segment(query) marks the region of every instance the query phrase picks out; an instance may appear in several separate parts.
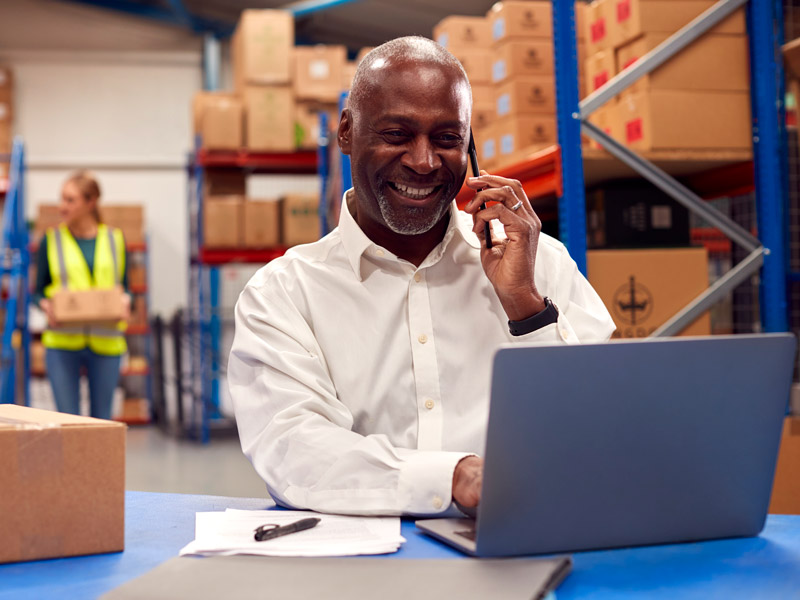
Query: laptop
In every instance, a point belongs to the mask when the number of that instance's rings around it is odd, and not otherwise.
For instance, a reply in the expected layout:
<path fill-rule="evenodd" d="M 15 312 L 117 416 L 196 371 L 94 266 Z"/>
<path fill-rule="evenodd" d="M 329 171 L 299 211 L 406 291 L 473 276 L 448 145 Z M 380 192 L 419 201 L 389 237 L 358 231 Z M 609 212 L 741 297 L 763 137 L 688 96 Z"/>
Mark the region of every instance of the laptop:
<path fill-rule="evenodd" d="M 790 333 L 693 338 L 644 339 L 571 346 L 507 346 L 495 353 L 481 501 L 475 519 L 432 519 L 416 521 L 418 529 L 474 556 L 503 556 L 554 553 L 756 535 L 764 528 L 784 418 L 787 410 L 797 342 Z"/>

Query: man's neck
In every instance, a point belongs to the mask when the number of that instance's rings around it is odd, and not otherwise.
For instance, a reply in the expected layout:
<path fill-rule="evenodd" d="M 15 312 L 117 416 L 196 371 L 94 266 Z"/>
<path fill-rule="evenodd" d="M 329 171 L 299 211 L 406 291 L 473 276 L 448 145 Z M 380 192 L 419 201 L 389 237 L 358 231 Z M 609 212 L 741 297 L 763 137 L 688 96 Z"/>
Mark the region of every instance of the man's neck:
<path fill-rule="evenodd" d="M 359 220 L 357 207 L 353 218 L 367 237 L 399 258 L 407 261 L 418 267 L 430 253 L 443 239 L 447 230 L 450 218 L 449 210 L 441 220 L 428 231 L 424 233 L 415 235 L 405 235 L 396 233 L 388 228 L 380 226 L 366 219 Z"/>

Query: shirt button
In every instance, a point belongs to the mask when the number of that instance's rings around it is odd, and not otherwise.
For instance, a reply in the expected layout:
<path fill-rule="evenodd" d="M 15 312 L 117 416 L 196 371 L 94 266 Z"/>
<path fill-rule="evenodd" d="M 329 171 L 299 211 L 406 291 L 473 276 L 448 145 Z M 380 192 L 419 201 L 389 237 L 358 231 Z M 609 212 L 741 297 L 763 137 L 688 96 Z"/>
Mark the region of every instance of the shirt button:
<path fill-rule="evenodd" d="M 375 252 L 376 255 L 380 257 L 384 256 L 385 252 L 383 250 L 379 249 L 378 248 Z"/>
<path fill-rule="evenodd" d="M 438 496 L 434 496 L 432 501 L 434 508 L 439 509 L 443 506 L 443 502 L 442 498 Z"/>
<path fill-rule="evenodd" d="M 418 283 L 421 281 L 422 277 L 420 273 L 416 273 L 414 276 L 414 281 Z"/>
<path fill-rule="evenodd" d="M 429 398 L 425 401 L 425 407 L 430 410 L 433 409 L 435 404 L 433 400 Z"/>
<path fill-rule="evenodd" d="M 424 344 L 426 343 L 428 339 L 426 335 L 425 334 L 421 334 L 418 338 L 419 343 Z"/>
<path fill-rule="evenodd" d="M 562 339 L 566 341 L 569 337 L 569 331 L 566 329 L 562 329 L 560 332 Z"/>

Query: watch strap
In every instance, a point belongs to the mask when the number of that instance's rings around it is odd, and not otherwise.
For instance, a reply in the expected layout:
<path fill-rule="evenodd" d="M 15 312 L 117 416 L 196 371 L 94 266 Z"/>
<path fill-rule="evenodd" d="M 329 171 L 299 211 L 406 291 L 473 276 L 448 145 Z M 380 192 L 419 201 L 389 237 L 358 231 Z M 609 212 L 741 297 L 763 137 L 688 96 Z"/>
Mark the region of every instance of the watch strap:
<path fill-rule="evenodd" d="M 508 320 L 509 330 L 512 336 L 518 336 L 524 335 L 535 331 L 552 323 L 556 323 L 558 318 L 559 313 L 558 309 L 555 305 L 548 297 L 544 297 L 545 308 L 537 314 L 520 321 Z"/>

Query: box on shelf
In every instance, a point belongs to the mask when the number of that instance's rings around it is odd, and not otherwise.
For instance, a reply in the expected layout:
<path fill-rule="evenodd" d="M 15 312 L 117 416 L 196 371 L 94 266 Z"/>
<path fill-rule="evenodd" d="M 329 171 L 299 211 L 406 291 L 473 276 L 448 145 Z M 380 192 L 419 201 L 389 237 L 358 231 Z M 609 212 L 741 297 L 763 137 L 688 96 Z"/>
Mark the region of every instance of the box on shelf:
<path fill-rule="evenodd" d="M 295 104 L 291 87 L 287 86 L 260 86 L 248 85 L 244 91 L 244 101 L 246 117 L 246 125 L 245 146 L 251 151 L 284 152 L 292 152 L 295 148 Z"/>
<path fill-rule="evenodd" d="M 462 65 L 467 74 L 470 84 L 487 84 L 491 83 L 491 59 L 486 49 L 478 49 L 472 48 L 468 49 L 456 48 L 449 50 Z"/>
<path fill-rule="evenodd" d="M 144 234 L 144 207 L 140 204 L 109 204 L 107 205 L 101 205 L 100 211 L 104 222 L 112 227 L 118 228 L 122 231 L 126 244 L 140 244 L 145 241 Z"/>
<path fill-rule="evenodd" d="M 119 413 L 114 416 L 115 420 L 137 422 L 145 422 L 150 420 L 150 401 L 146 398 L 125 398 L 122 403 Z"/>
<path fill-rule="evenodd" d="M 203 148 L 215 150 L 236 150 L 242 146 L 242 127 L 243 109 L 241 100 L 233 94 L 222 92 L 198 92 L 193 98 L 193 120 L 196 133 L 201 135 Z"/>
<path fill-rule="evenodd" d="M 61 222 L 61 218 L 58 205 L 56 204 L 47 204 L 43 203 L 38 205 L 38 212 L 34 227 L 34 235 L 38 238 L 44 235 L 47 229 L 57 227 Z"/>
<path fill-rule="evenodd" d="M 649 89 L 676 89 L 692 91 L 708 90 L 719 91 L 749 91 L 749 54 L 747 37 L 742 35 L 704 35 L 657 69 L 641 78 L 629 87 L 623 94 Z M 621 71 L 652 50 L 669 37 L 669 33 L 649 33 L 619 48 L 616 53 L 616 70 Z"/>
<path fill-rule="evenodd" d="M 501 83 L 509 79 L 528 76 L 553 75 L 554 69 L 553 45 L 551 40 L 543 40 L 532 39 L 528 40 L 510 40 L 497 45 L 492 54 L 494 56 L 491 69 L 492 82 L 496 84 Z"/>
<path fill-rule="evenodd" d="M 508 39 L 521 38 L 552 38 L 552 3 L 545 0 L 504 0 L 493 5 L 486 15 L 490 22 L 493 43 L 497 43 Z"/>
<path fill-rule="evenodd" d="M 347 50 L 345 46 L 337 45 L 317 45 L 313 46 L 298 46 L 293 49 L 293 89 L 295 98 L 302 100 L 312 100 L 322 102 L 337 102 L 343 89 L 342 84 L 344 69 L 347 59 Z"/>
<path fill-rule="evenodd" d="M 325 104 L 313 101 L 298 101 L 295 106 L 295 142 L 296 148 L 304 150 L 317 150 L 319 143 L 319 136 L 321 128 L 320 114 L 324 112 L 328 115 L 328 131 L 335 131 L 338 126 L 338 111 L 337 104 L 333 103 Z"/>
<path fill-rule="evenodd" d="M 204 174 L 203 182 L 204 190 L 204 196 L 245 195 L 246 191 L 246 174 L 240 169 L 224 169 L 206 168 Z"/>
<path fill-rule="evenodd" d="M 495 87 L 496 109 L 496 116 L 499 118 L 510 115 L 544 114 L 555 115 L 555 85 L 554 76 L 529 77 L 515 78 Z"/>
<path fill-rule="evenodd" d="M 318 240 L 320 235 L 319 199 L 318 195 L 302 194 L 291 194 L 284 197 L 281 202 L 282 222 L 282 245 L 291 246 L 312 242 Z"/>
<path fill-rule="evenodd" d="M 347 61 L 343 68 L 341 88 L 343 90 L 350 90 L 353 82 L 358 65 L 355 61 Z"/>
<path fill-rule="evenodd" d="M 138 264 L 129 264 L 127 267 L 128 285 L 132 288 L 141 288 L 147 286 L 147 274 L 144 265 Z"/>
<path fill-rule="evenodd" d="M 588 118 L 589 122 L 597 127 L 605 133 L 619 140 L 619 133 L 615 133 L 612 129 L 610 119 L 611 105 L 602 105 L 590 114 Z M 598 149 L 602 147 L 592 139 L 586 136 L 582 136 L 582 142 L 590 148 Z"/>
<path fill-rule="evenodd" d="M 556 117 L 552 115 L 523 115 L 506 117 L 497 121 L 495 128 L 498 146 L 498 163 L 504 165 L 513 162 L 517 159 L 522 158 L 522 154 L 527 154 L 547 146 L 557 143 Z"/>
<path fill-rule="evenodd" d="M 280 202 L 276 200 L 256 200 L 246 199 L 244 206 L 244 246 L 251 248 L 270 248 L 280 245 L 280 219 L 281 215 Z"/>
<path fill-rule="evenodd" d="M 499 155 L 499 151 L 497 137 L 496 119 L 492 119 L 491 123 L 479 129 L 474 131 L 474 139 L 480 168 L 489 171 L 495 167 L 497 163 Z M 469 174 L 473 175 L 470 169 Z"/>
<path fill-rule="evenodd" d="M 133 298 L 131 310 L 131 317 L 129 321 L 129 325 L 141 327 L 148 325 L 147 307 L 145 297 L 138 295 Z"/>
<path fill-rule="evenodd" d="M 613 7 L 613 0 L 595 0 L 587 5 L 584 14 L 583 26 L 584 36 L 587 46 L 587 51 L 591 56 L 597 52 L 612 48 L 611 43 L 611 38 L 609 34 L 609 28 L 611 24 L 611 11 Z"/>
<path fill-rule="evenodd" d="M 241 246 L 243 234 L 243 215 L 244 197 L 235 195 L 229 196 L 209 196 L 203 204 L 203 216 L 204 220 L 203 235 L 203 246 L 210 248 L 233 248 Z"/>
<path fill-rule="evenodd" d="M 610 312 L 618 328 L 611 337 L 646 337 L 688 304 L 708 287 L 708 260 L 705 248 L 681 248 L 675 249 L 598 250 L 587 251 L 587 272 L 589 280 Z M 683 331 L 680 335 L 710 335 L 710 317 L 707 311 Z"/>
<path fill-rule="evenodd" d="M 614 0 L 608 4 L 613 4 L 608 25 L 609 42 L 612 47 L 617 48 L 646 33 L 674 33 L 715 4 L 715 0 Z M 739 9 L 708 32 L 710 34 L 742 34 L 746 33 L 744 9 Z"/>
<path fill-rule="evenodd" d="M 125 431 L 124 424 L 9 404 L 0 407 L 0 453 L 3 457 L 4 467 L 0 472 L 0 529 L 3 533 L 3 543 L 0 547 L 0 563 L 14 562 L 120 551 L 124 549 Z"/>
<path fill-rule="evenodd" d="M 473 107 L 471 125 L 476 132 L 483 129 L 496 120 L 495 109 L 493 106 L 490 108 L 481 108 Z"/>
<path fill-rule="evenodd" d="M 125 316 L 123 308 L 123 289 L 119 286 L 107 289 L 73 290 L 58 290 L 52 298 L 52 308 L 55 319 L 62 325 L 104 323 L 109 323 L 122 320 Z"/>
<path fill-rule="evenodd" d="M 800 36 L 787 43 L 782 48 L 782 52 L 787 73 L 791 77 L 800 79 Z"/>
<path fill-rule="evenodd" d="M 769 509 L 769 514 L 800 514 L 800 416 L 787 416 L 784 421 L 782 436 L 775 474 Z"/>
<path fill-rule="evenodd" d="M 588 248 L 615 248 L 685 246 L 690 245 L 689 215 L 688 210 L 662 191 L 644 182 L 636 180 L 610 183 L 588 191 L 586 196 L 587 244 Z"/>
<path fill-rule="evenodd" d="M 588 57 L 584 63 L 584 79 L 587 93 L 591 93 L 605 84 L 617 74 L 615 55 L 614 50 L 601 50 Z"/>
<path fill-rule="evenodd" d="M 576 37 L 579 43 L 585 42 L 586 36 L 586 22 L 589 4 L 581 0 L 576 0 L 574 4 L 575 24 L 575 29 Z"/>
<path fill-rule="evenodd" d="M 46 371 L 46 361 L 45 359 L 46 349 L 41 341 L 32 341 L 30 347 L 30 369 L 33 374 L 44 374 Z"/>
<path fill-rule="evenodd" d="M 10 154 L 12 148 L 13 136 L 11 130 L 11 124 L 10 120 L 0 120 L 0 153 L 5 154 Z"/>
<path fill-rule="evenodd" d="M 483 17 L 475 16 L 449 16 L 438 23 L 433 30 L 433 36 L 435 41 L 452 52 L 456 48 L 476 49 L 481 48 L 487 49 L 491 46 L 492 38 L 489 20 Z"/>
<path fill-rule="evenodd" d="M 707 150 L 749 150 L 752 145 L 752 136 L 749 94 L 744 92 L 697 92 L 662 90 L 653 90 L 626 95 L 620 98 L 617 104 L 610 107 L 610 126 L 615 137 L 629 147 L 641 150 L 663 150 L 684 149 Z"/>
<path fill-rule="evenodd" d="M 243 10 L 231 42 L 234 86 L 237 91 L 241 91 L 247 84 L 289 84 L 291 80 L 291 54 L 294 43 L 294 17 L 291 12 L 279 10 Z"/>

